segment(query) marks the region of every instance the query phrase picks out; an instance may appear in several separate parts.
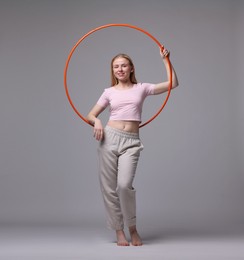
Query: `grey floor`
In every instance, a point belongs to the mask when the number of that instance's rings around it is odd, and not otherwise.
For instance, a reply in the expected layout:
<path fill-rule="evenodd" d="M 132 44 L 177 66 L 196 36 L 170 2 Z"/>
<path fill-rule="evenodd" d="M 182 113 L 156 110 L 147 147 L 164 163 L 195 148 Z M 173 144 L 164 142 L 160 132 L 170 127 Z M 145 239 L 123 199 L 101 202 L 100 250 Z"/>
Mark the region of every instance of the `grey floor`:
<path fill-rule="evenodd" d="M 156 260 L 225 260 L 244 259 L 244 235 L 230 234 L 215 235 L 199 234 L 189 235 L 183 233 L 179 234 L 164 234 L 161 232 L 156 232 L 150 234 L 150 231 L 142 232 L 144 243 L 143 247 L 120 247 L 116 246 L 113 233 L 100 226 L 93 227 L 89 226 L 85 227 L 78 226 L 76 227 L 5 227 L 0 228 L 0 260 L 85 260 L 101 260 L 105 259 L 108 260 L 112 259 L 121 260 L 125 259 Z"/>

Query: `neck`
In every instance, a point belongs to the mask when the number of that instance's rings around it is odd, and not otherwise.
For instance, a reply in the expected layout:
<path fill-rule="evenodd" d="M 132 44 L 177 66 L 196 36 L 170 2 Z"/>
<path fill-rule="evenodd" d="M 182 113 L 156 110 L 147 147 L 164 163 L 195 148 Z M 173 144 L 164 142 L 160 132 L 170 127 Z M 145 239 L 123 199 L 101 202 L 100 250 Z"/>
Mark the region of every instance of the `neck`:
<path fill-rule="evenodd" d="M 118 87 L 123 88 L 131 88 L 133 85 L 134 84 L 130 81 L 122 82 L 121 80 L 117 85 Z"/>

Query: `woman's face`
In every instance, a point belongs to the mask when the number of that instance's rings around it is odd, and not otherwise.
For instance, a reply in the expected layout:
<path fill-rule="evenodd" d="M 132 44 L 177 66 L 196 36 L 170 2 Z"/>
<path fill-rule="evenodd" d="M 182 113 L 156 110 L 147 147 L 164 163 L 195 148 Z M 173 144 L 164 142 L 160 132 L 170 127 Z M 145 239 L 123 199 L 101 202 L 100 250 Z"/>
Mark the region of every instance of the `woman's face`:
<path fill-rule="evenodd" d="M 130 75 L 132 71 L 132 68 L 129 62 L 130 61 L 125 58 L 121 57 L 119 57 L 115 59 L 113 63 L 113 70 L 114 76 L 119 80 L 117 81 L 125 82 L 130 81 Z"/>

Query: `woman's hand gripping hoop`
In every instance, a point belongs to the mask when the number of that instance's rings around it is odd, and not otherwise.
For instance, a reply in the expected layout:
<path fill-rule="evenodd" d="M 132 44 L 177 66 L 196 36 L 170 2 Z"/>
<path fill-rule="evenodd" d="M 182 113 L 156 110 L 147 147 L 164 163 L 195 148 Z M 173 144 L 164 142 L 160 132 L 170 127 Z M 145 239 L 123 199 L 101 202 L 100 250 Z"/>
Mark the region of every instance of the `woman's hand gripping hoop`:
<path fill-rule="evenodd" d="M 70 104 L 73 109 L 80 118 L 88 124 L 92 126 L 94 126 L 78 111 L 73 103 L 68 90 L 67 79 L 67 75 L 69 64 L 69 63 L 74 52 L 78 46 L 83 40 L 96 31 L 110 27 L 128 27 L 139 31 L 145 34 L 151 38 L 161 49 L 162 52 L 164 50 L 164 46 L 154 37 L 146 31 L 143 29 L 133 25 L 127 24 L 107 24 L 102 26 L 101 26 L 94 29 L 87 33 L 82 37 L 79 40 L 74 46 L 70 52 L 67 59 L 64 72 L 64 81 L 65 91 Z M 167 95 L 162 105 L 155 115 L 152 116 L 149 120 L 144 123 L 140 124 L 139 128 L 140 127 L 142 127 L 148 124 L 156 118 L 161 112 L 165 106 L 169 98 L 171 92 L 172 86 L 172 67 L 169 59 L 169 55 L 164 58 L 166 59 L 169 66 L 170 70 L 169 80 L 170 82 L 168 90 Z"/>

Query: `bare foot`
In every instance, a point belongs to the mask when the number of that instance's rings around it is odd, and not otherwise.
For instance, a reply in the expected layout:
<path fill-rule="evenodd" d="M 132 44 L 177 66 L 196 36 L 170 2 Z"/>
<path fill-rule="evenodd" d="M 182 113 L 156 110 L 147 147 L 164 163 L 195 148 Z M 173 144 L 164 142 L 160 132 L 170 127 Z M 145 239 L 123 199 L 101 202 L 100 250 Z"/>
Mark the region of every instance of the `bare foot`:
<path fill-rule="evenodd" d="M 131 242 L 133 246 L 142 246 L 142 242 L 140 237 L 135 226 L 131 227 L 130 226 L 129 230 L 131 238 Z"/>
<path fill-rule="evenodd" d="M 128 241 L 126 239 L 125 234 L 123 230 L 116 230 L 117 241 L 117 245 L 120 246 L 128 246 L 130 245 Z"/>

